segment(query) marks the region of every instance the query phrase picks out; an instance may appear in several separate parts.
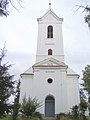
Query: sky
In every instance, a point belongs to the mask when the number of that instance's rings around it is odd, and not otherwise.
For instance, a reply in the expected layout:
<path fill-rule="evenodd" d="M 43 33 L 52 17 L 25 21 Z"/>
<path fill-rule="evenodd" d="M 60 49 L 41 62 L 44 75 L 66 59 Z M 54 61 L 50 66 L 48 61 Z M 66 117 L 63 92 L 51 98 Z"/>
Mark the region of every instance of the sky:
<path fill-rule="evenodd" d="M 7 17 L 0 17 L 0 48 L 3 48 L 4 44 L 7 50 L 7 53 L 4 62 L 8 62 L 13 65 L 10 70 L 10 73 L 13 74 L 19 78 L 19 75 L 25 71 L 35 63 L 35 59 L 37 44 L 37 35 L 38 27 L 37 18 L 38 18 L 42 17 L 47 10 L 49 6 L 49 0 L 24 0 L 21 4 L 21 6 L 15 2 L 15 6 L 18 8 L 19 12 L 15 9 L 11 7 L 9 9 L 11 14 Z M 87 64 L 90 64 L 90 31 L 87 25 L 84 21 L 84 15 L 83 9 L 80 8 L 77 12 L 77 10 L 79 5 L 85 5 L 90 4 L 90 0 L 51 0 L 51 6 L 54 11 L 59 17 L 64 18 L 62 30 L 63 30 L 63 37 L 64 49 L 65 59 L 65 63 L 77 73 L 80 75 L 80 80 L 82 77 L 82 72 Z"/>

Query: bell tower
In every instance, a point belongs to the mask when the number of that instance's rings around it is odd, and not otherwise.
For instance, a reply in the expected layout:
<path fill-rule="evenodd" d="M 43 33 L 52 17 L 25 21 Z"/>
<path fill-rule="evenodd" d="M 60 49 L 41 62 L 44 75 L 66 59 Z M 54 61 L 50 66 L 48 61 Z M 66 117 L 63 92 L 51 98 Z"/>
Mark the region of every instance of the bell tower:
<path fill-rule="evenodd" d="M 45 14 L 40 18 L 37 19 L 38 23 L 38 31 L 37 46 L 36 58 L 36 62 L 39 62 L 50 57 L 51 57 L 58 60 L 62 62 L 64 62 L 64 57 L 63 42 L 62 30 L 62 26 L 63 18 L 59 18 L 54 12 L 51 7 L 51 3 L 49 3 L 49 7 Z"/>

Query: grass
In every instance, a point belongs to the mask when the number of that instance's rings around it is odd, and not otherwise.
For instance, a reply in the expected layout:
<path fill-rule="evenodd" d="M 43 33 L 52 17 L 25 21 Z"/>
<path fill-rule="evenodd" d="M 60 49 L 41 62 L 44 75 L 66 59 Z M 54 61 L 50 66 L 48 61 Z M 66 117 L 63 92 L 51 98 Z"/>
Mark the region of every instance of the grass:
<path fill-rule="evenodd" d="M 12 120 L 12 117 L 10 116 L 5 116 L 7 117 L 0 118 L 0 120 Z"/>
<path fill-rule="evenodd" d="M 41 120 L 37 117 L 26 117 L 22 115 L 21 115 L 19 116 L 18 116 L 17 120 Z"/>
<path fill-rule="evenodd" d="M 19 120 L 41 120 L 37 117 L 29 118 L 22 116 L 20 116 L 16 119 Z M 0 118 L 0 120 L 12 120 L 12 117 L 11 116 L 7 116 L 7 117 Z"/>
<path fill-rule="evenodd" d="M 75 120 L 77 119 L 73 118 L 74 117 L 68 114 L 66 115 L 61 115 L 56 119 L 59 120 Z M 86 117 L 86 119 L 84 120 L 89 120 L 90 120 L 90 117 Z M 85 119 L 82 119 L 81 117 L 77 120 L 83 120 Z"/>
<path fill-rule="evenodd" d="M 21 116 L 18 116 L 17 120 L 40 120 L 38 117 L 28 118 L 24 116 L 20 115 Z M 61 116 L 61 117 L 56 120 L 71 120 L 73 119 L 69 116 Z M 0 118 L 0 120 L 12 120 L 12 117 L 11 116 L 7 116 L 7 117 Z M 87 120 L 90 120 L 90 117 L 87 117 Z M 80 118 L 80 120 L 81 120 L 81 119 Z"/>

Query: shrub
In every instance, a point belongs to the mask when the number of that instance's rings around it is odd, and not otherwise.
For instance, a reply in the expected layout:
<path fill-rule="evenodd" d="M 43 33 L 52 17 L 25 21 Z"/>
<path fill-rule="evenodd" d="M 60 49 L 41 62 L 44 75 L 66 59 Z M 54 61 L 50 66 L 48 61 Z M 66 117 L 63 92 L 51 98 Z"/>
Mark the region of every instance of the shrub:
<path fill-rule="evenodd" d="M 31 120 L 41 120 L 37 117 L 32 117 L 34 118 L 30 119 Z"/>
<path fill-rule="evenodd" d="M 65 113 L 60 113 L 58 114 L 57 115 L 57 119 L 60 120 L 61 117 L 65 117 Z"/>
<path fill-rule="evenodd" d="M 41 120 L 37 117 L 34 117 L 30 118 L 32 117 L 27 117 L 24 115 L 19 115 L 17 119 L 18 120 Z"/>
<path fill-rule="evenodd" d="M 27 100 L 26 97 L 24 97 L 22 101 L 21 107 L 20 108 L 20 112 L 27 117 L 33 117 L 35 113 L 37 108 L 40 107 L 40 103 L 38 103 L 36 98 L 32 99 L 29 97 Z"/>
<path fill-rule="evenodd" d="M 35 112 L 34 115 L 34 117 L 36 117 L 40 119 L 41 120 L 42 120 L 42 116 L 39 112 Z"/>
<path fill-rule="evenodd" d="M 75 105 L 74 107 L 73 105 L 72 112 L 72 116 L 73 120 L 78 120 L 79 118 L 79 106 Z"/>

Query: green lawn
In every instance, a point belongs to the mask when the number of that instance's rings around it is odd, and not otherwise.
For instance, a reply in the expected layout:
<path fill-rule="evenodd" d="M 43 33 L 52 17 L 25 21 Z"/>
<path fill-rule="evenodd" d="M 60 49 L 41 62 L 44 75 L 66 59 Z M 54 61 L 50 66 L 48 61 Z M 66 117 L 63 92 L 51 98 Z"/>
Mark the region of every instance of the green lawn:
<path fill-rule="evenodd" d="M 36 117 L 32 118 L 28 118 L 23 116 L 20 116 L 16 119 L 19 120 L 40 120 L 40 119 Z M 63 116 L 59 119 L 56 120 L 74 120 L 72 119 L 68 116 Z M 11 116 L 7 116 L 7 117 L 0 118 L 0 120 L 12 120 L 12 117 Z M 90 120 L 90 117 L 87 117 L 87 120 Z M 81 119 L 80 118 L 80 120 L 81 120 Z"/>

